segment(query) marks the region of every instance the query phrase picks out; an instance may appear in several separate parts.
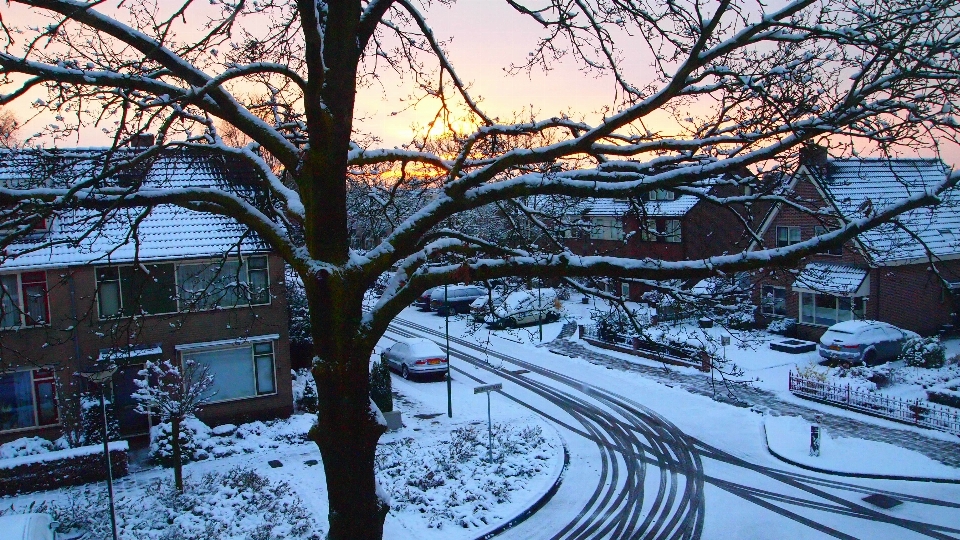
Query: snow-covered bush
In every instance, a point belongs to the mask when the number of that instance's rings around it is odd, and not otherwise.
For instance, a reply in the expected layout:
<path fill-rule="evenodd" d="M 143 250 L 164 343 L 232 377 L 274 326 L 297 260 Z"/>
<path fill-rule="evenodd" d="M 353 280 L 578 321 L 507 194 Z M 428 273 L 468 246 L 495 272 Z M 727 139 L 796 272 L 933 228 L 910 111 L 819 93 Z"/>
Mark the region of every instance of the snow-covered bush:
<path fill-rule="evenodd" d="M 393 411 L 393 403 L 391 375 L 388 367 L 382 360 L 378 359 L 373 362 L 370 372 L 370 396 L 381 412 L 389 412 Z"/>
<path fill-rule="evenodd" d="M 188 540 L 231 539 L 270 540 L 294 539 L 319 540 L 320 532 L 301 500 L 287 483 L 273 481 L 249 469 L 236 468 L 222 473 L 209 473 L 200 478 L 187 478 L 187 488 L 183 494 L 161 481 L 142 486 L 138 494 L 117 497 L 116 504 L 119 537 L 155 540 Z M 65 495 L 55 500 L 0 510 L 0 515 L 16 513 L 39 512 L 49 513 L 59 524 L 58 532 L 86 538 L 110 538 L 109 504 L 103 489 L 82 486 L 67 489 Z"/>
<path fill-rule="evenodd" d="M 204 448 L 211 435 L 211 431 L 209 427 L 197 418 L 190 416 L 180 424 L 180 441 L 183 463 L 205 459 L 210 456 Z M 166 467 L 174 466 L 172 430 L 171 421 L 155 424 L 151 429 L 150 456 L 153 461 Z"/>
<path fill-rule="evenodd" d="M 103 410 L 100 404 L 100 395 L 85 394 L 80 397 L 80 420 L 83 445 L 103 444 Z M 107 399 L 104 403 L 106 410 L 108 433 L 108 437 L 110 441 L 120 440 L 119 423 L 111 400 Z"/>
<path fill-rule="evenodd" d="M 590 317 L 596 326 L 599 339 L 605 342 L 613 343 L 622 341 L 627 338 L 636 334 L 635 330 L 627 314 L 623 311 L 613 306 L 611 306 L 606 309 L 591 309 Z"/>
<path fill-rule="evenodd" d="M 955 385 L 950 388 L 945 388 L 931 389 L 927 391 L 928 400 L 934 403 L 956 408 L 960 408 L 960 385 Z"/>
<path fill-rule="evenodd" d="M 388 492 L 392 501 L 391 512 L 409 512 L 426 520 L 428 527 L 440 529 L 450 525 L 467 529 L 486 526 L 496 517 L 492 510 L 495 504 L 510 501 L 514 493 L 526 489 L 531 477 L 545 473 L 549 462 L 556 450 L 544 437 L 540 428 L 495 424 L 493 428 L 493 463 L 487 461 L 487 431 L 474 426 L 463 426 L 452 431 L 450 440 L 437 445 L 424 447 L 412 437 L 378 446 L 376 464 L 379 484 Z"/>
<path fill-rule="evenodd" d="M 0 445 L 0 459 L 7 459 L 41 454 L 63 449 L 62 447 L 58 447 L 55 443 L 40 437 L 25 437 Z"/>
<path fill-rule="evenodd" d="M 907 366 L 931 369 L 937 369 L 943 367 L 945 360 L 945 348 L 938 337 L 928 337 L 926 338 L 916 338 L 908 340 L 901 353 L 900 359 L 904 360 Z"/>
<path fill-rule="evenodd" d="M 787 318 L 785 317 L 772 320 L 767 327 L 767 331 L 771 333 L 788 337 L 795 337 L 798 321 L 793 318 Z"/>
<path fill-rule="evenodd" d="M 296 411 L 311 413 L 316 413 L 317 409 L 317 398 L 316 383 L 309 369 L 305 369 L 292 370 L 292 382 L 294 406 Z"/>

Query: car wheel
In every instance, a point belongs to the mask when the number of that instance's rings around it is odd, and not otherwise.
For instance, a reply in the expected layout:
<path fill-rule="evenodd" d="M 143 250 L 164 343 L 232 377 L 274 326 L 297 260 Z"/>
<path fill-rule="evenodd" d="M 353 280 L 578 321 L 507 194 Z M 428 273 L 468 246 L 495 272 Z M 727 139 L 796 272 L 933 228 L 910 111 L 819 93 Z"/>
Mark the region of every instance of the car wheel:
<path fill-rule="evenodd" d="M 410 378 L 410 373 L 408 367 L 404 364 L 401 369 L 401 375 L 404 379 L 409 380 Z"/>
<path fill-rule="evenodd" d="M 875 350 L 870 350 L 865 353 L 863 357 L 863 361 L 866 366 L 871 366 L 875 364 L 877 359 L 877 355 Z"/>

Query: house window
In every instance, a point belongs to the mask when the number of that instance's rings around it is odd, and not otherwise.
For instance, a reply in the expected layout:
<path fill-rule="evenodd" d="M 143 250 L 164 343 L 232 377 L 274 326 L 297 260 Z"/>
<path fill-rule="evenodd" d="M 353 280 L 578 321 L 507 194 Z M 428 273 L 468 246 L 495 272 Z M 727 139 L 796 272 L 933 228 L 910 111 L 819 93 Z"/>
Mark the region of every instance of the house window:
<path fill-rule="evenodd" d="M 0 431 L 14 430 L 58 424 L 58 410 L 56 400 L 56 390 L 54 374 L 51 370 L 31 370 L 0 374 Z"/>
<path fill-rule="evenodd" d="M 787 316 L 786 305 L 786 288 L 766 285 L 765 285 L 761 287 L 761 311 L 764 315 L 775 316 Z"/>
<path fill-rule="evenodd" d="M 112 267 L 101 267 L 96 270 L 98 304 L 101 318 L 136 315 L 151 315 L 173 313 L 180 311 L 213 309 L 219 307 L 234 307 L 247 304 L 258 305 L 270 303 L 268 262 L 266 256 L 256 256 L 245 259 L 245 264 L 233 260 L 194 264 L 161 264 Z"/>
<path fill-rule="evenodd" d="M 0 276 L 0 327 L 9 328 L 23 326 L 33 326 L 46 324 L 49 320 L 49 308 L 47 294 L 46 273 L 41 271 L 19 274 L 11 274 Z"/>
<path fill-rule="evenodd" d="M 625 299 L 629 299 L 630 295 L 630 287 L 629 283 L 623 282 L 625 283 L 621 283 L 621 297 Z"/>
<path fill-rule="evenodd" d="M 594 218 L 591 229 L 590 235 L 591 239 L 609 240 L 623 240 L 623 232 L 622 223 L 619 218 Z"/>
<path fill-rule="evenodd" d="M 828 249 L 823 252 L 824 254 L 833 255 L 842 255 L 842 246 L 837 247 L 833 247 Z M 814 226 L 814 233 L 817 237 L 825 234 L 828 232 L 826 228 L 821 226 Z"/>
<path fill-rule="evenodd" d="M 180 293 L 179 297 L 181 310 L 193 309 L 204 310 L 217 308 L 234 307 L 241 305 L 270 303 L 266 257 L 249 257 L 244 263 L 236 260 L 222 260 L 211 263 L 183 264 L 177 266 L 177 281 Z"/>
<path fill-rule="evenodd" d="M 273 341 L 267 341 L 250 345 L 192 352 L 183 352 L 184 361 L 190 360 L 207 367 L 209 373 L 213 378 L 213 383 L 209 391 L 212 402 L 241 399 L 276 393 L 274 350 Z"/>
<path fill-rule="evenodd" d="M 643 226 L 640 232 L 641 240 L 646 241 L 652 242 L 657 240 L 657 225 L 656 220 L 648 219 L 643 222 Z"/>
<path fill-rule="evenodd" d="M 668 190 L 664 189 L 657 189 L 649 192 L 649 201 L 671 201 L 675 199 L 675 195 L 673 191 Z"/>
<path fill-rule="evenodd" d="M 784 247 L 801 242 L 800 227 L 778 227 L 776 228 L 777 236 L 777 247 Z"/>
<path fill-rule="evenodd" d="M 865 314 L 865 300 L 861 297 L 839 297 L 831 295 L 800 292 L 799 319 L 801 323 L 812 324 L 822 326 L 830 326 L 839 322 L 856 319 L 863 319 Z"/>
<path fill-rule="evenodd" d="M 665 241 L 671 243 L 681 243 L 681 222 L 678 220 L 667 220 L 666 222 Z"/>
<path fill-rule="evenodd" d="M 96 269 L 98 310 L 101 319 L 120 316 L 165 314 L 177 312 L 175 271 L 173 264 L 143 264 L 134 266 L 100 267 Z"/>

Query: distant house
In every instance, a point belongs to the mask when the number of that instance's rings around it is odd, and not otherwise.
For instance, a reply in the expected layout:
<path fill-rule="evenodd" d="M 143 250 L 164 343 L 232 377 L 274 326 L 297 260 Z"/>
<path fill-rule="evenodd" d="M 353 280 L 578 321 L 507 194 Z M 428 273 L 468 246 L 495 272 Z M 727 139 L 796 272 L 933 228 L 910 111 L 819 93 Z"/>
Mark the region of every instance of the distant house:
<path fill-rule="evenodd" d="M 592 199 L 566 212 L 563 227 L 564 242 L 569 249 L 578 255 L 607 255 L 639 259 L 652 258 L 669 261 L 691 260 L 745 250 L 750 246 L 743 219 L 752 224 L 758 213 L 739 204 L 720 206 L 693 194 L 660 189 L 651 191 L 636 199 Z M 749 188 L 717 182 L 696 189 L 703 195 L 726 197 L 749 194 Z M 640 286 L 622 281 L 612 292 L 634 299 L 645 290 Z"/>
<path fill-rule="evenodd" d="M 0 258 L 0 443 L 24 436 L 58 437 L 76 412 L 77 394 L 86 384 L 76 373 L 108 361 L 119 365 L 110 387 L 123 437 L 146 434 L 152 420 L 133 411 L 134 381 L 146 360 L 193 360 L 208 367 L 215 380 L 212 403 L 204 408 L 200 418 L 212 424 L 287 416 L 292 412 L 291 382 L 283 264 L 250 230 L 230 219 L 162 204 L 149 210 L 142 208 L 118 211 L 105 222 L 98 222 L 94 213 L 68 210 L 36 224 L 24 235 L 23 225 L 0 219 L 0 235 L 19 235 Z M 214 186 L 235 191 L 254 205 L 265 205 L 251 188 L 250 168 L 228 158 L 196 150 L 170 150 L 136 169 L 107 180 L 120 187 L 141 182 L 152 189 Z M 101 152 L 74 149 L 0 152 L 0 185 L 56 186 L 91 177 L 103 166 Z"/>
<path fill-rule="evenodd" d="M 884 321 L 923 334 L 933 334 L 946 325 L 956 324 L 957 302 L 955 294 L 960 288 L 960 213 L 954 193 L 940 207 L 914 210 L 900 217 L 899 224 L 888 224 L 860 235 L 841 247 L 808 258 L 795 270 L 768 272 L 760 278 L 756 293 L 762 316 L 768 321 L 781 316 L 798 319 L 800 338 L 817 339 L 833 323 L 853 319 L 872 319 Z M 785 205 L 774 207 L 764 222 L 761 234 L 764 248 L 787 246 L 808 239 L 836 227 L 838 217 L 845 220 L 861 217 L 943 181 L 949 169 L 940 161 L 933 159 L 830 159 L 823 148 L 812 148 L 805 152 L 801 164 L 786 186 L 786 195 L 820 214 L 816 216 Z"/>

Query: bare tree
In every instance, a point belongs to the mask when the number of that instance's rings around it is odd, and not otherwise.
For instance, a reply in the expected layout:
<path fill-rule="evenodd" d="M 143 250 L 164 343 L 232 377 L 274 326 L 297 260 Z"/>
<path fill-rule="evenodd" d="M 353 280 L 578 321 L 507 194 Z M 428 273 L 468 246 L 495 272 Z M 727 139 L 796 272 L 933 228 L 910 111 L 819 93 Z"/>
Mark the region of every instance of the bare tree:
<path fill-rule="evenodd" d="M 322 453 L 327 482 L 330 539 L 379 539 L 388 506 L 377 497 L 373 452 L 383 430 L 369 400 L 368 357 L 391 320 L 426 288 L 469 278 L 480 280 L 509 276 L 575 277 L 600 275 L 660 283 L 792 263 L 815 251 L 838 245 L 911 209 L 934 204 L 959 178 L 955 173 L 910 198 L 883 205 L 857 220 L 834 219 L 831 232 L 790 246 L 677 262 L 574 255 L 549 233 L 551 226 L 523 197 L 631 197 L 656 188 L 688 193 L 725 209 L 749 202 L 777 202 L 813 212 L 780 192 L 758 189 L 726 197 L 707 195 L 698 187 L 748 167 L 790 167 L 804 144 L 825 140 L 838 152 L 875 148 L 882 152 L 935 149 L 940 140 L 956 140 L 958 0 L 788 0 L 773 7 L 755 0 L 506 1 L 519 17 L 530 18 L 542 31 L 534 48 L 513 70 L 549 69 L 559 57 L 575 58 L 587 72 L 612 77 L 618 95 L 595 124 L 566 116 L 503 121 L 488 114 L 458 74 L 428 21 L 423 2 L 408 0 L 313 0 L 217 1 L 212 9 L 187 0 L 160 7 L 154 3 L 69 0 L 12 0 L 2 8 L 2 105 L 45 87 L 48 97 L 33 104 L 64 119 L 39 131 L 60 136 L 87 125 L 101 125 L 119 148 L 140 133 L 156 132 L 156 144 L 134 155 L 109 153 L 99 176 L 67 186 L 9 186 L 0 188 L 0 209 L 19 204 L 22 213 L 82 208 L 104 213 L 169 204 L 233 217 L 269 244 L 302 277 L 310 310 L 320 413 L 311 435 Z M 266 212 L 227 189 L 150 190 L 119 186 L 108 179 L 170 147 L 199 147 L 240 157 L 263 174 L 258 190 L 274 203 Z M 464 120 L 476 127 L 470 134 L 453 134 L 440 147 L 424 137 L 403 148 L 377 149 L 355 119 L 357 89 L 378 84 L 388 72 L 402 76 L 414 101 L 438 103 L 433 128 Z M 347 178 L 377 170 L 379 179 L 403 178 L 414 168 L 432 183 L 412 210 L 395 213 L 395 225 L 376 246 L 361 255 L 350 249 Z M 515 246 L 449 226 L 459 214 L 490 205 L 508 208 L 545 234 L 527 245 Z M 362 311 L 364 290 L 395 264 L 399 270 L 375 307 Z M 238 149 L 224 143 L 216 122 L 231 124 L 252 142 Z M 21 25 L 15 18 L 23 7 L 48 21 Z M 676 130 L 651 122 L 660 112 L 675 120 Z M 283 179 L 263 159 L 267 154 L 283 166 Z M 267 98 L 248 99 L 250 87 L 259 87 Z M 745 218 L 745 234 L 760 238 Z M 731 180 L 741 189 L 754 180 Z M 379 197 L 388 210 L 394 201 Z"/>
<path fill-rule="evenodd" d="M 15 146 L 18 141 L 15 133 L 19 127 L 19 123 L 15 115 L 6 108 L 0 111 L 0 148 L 9 148 Z"/>
<path fill-rule="evenodd" d="M 182 368 L 168 360 L 158 363 L 147 361 L 139 374 L 141 379 L 135 379 L 138 388 L 132 397 L 138 402 L 136 411 L 141 414 L 152 415 L 171 423 L 171 439 L 175 485 L 178 492 L 183 493 L 183 466 L 181 436 L 181 428 L 183 421 L 197 413 L 215 394 L 209 390 L 215 381 L 206 366 L 190 360 L 184 360 Z"/>

